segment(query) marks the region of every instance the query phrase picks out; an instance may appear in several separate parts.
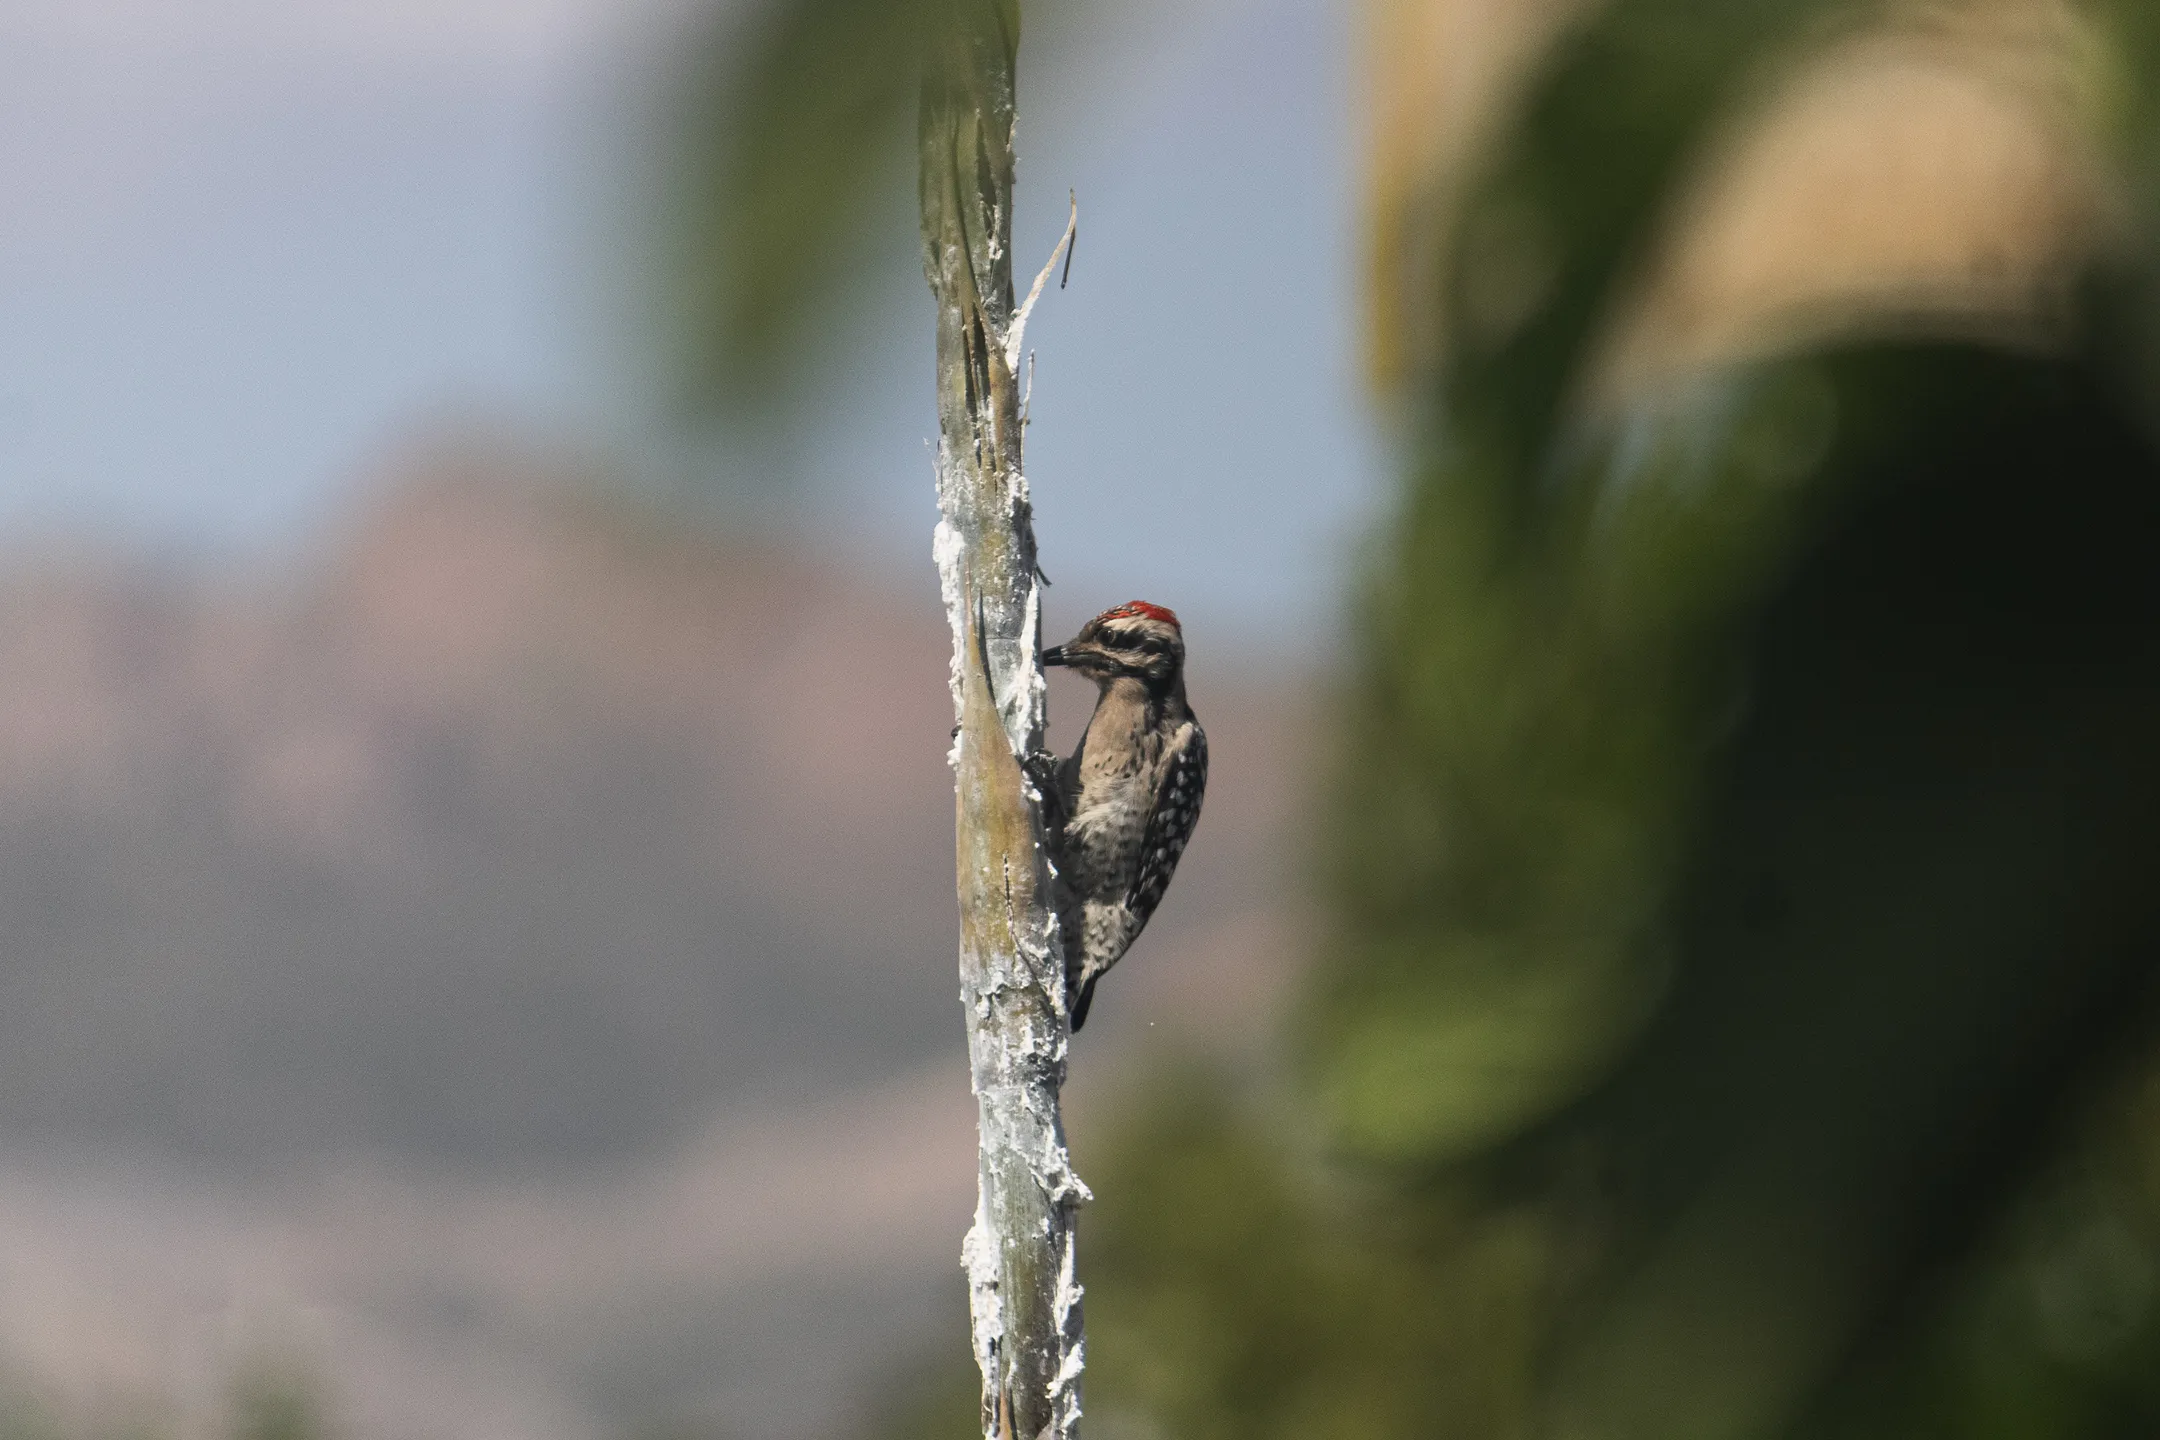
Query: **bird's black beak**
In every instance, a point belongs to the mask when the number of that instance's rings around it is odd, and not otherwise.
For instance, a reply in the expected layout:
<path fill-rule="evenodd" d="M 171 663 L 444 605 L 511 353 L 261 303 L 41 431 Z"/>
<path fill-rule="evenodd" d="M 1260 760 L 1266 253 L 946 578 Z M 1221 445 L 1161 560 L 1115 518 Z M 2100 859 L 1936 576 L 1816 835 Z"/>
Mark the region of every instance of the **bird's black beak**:
<path fill-rule="evenodd" d="M 1072 663 L 1065 646 L 1053 646 L 1042 650 L 1041 663 L 1046 667 L 1068 666 Z"/>

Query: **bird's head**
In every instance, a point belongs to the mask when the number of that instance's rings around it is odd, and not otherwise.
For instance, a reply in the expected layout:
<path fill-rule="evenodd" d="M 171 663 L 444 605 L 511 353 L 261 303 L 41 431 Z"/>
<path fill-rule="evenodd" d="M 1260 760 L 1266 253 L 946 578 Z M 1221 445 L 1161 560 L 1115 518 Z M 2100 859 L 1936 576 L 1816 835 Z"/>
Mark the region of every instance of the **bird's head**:
<path fill-rule="evenodd" d="M 1185 649 L 1177 616 L 1168 608 L 1137 600 L 1106 611 L 1087 622 L 1072 641 L 1043 651 L 1044 665 L 1069 667 L 1104 685 L 1120 677 L 1135 678 L 1158 690 L 1175 685 L 1181 677 Z"/>

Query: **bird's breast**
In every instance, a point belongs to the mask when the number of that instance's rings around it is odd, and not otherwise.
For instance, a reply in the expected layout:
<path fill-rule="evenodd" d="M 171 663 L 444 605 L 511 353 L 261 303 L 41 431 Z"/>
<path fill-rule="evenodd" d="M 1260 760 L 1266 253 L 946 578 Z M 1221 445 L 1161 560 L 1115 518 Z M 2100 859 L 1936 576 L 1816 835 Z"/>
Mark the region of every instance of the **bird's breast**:
<path fill-rule="evenodd" d="M 1150 806 L 1150 793 L 1138 775 L 1103 782 L 1082 792 L 1081 802 L 1068 821 L 1065 833 L 1065 853 L 1075 888 L 1083 895 L 1122 890 L 1130 882 L 1132 862 L 1137 852 Z"/>

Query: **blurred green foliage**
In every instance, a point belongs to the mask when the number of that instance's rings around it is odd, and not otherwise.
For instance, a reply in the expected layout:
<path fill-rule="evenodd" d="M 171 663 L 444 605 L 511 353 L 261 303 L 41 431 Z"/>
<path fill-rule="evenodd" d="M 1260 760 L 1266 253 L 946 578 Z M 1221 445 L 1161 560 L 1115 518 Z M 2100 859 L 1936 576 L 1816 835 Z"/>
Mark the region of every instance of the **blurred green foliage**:
<path fill-rule="evenodd" d="M 746 6 L 714 6 L 702 40 L 686 47 L 668 105 L 655 317 L 671 385 L 689 411 L 740 412 L 769 403 L 804 376 L 797 363 L 820 346 L 846 342 L 851 325 L 839 302 L 864 298 L 848 277 L 873 251 L 891 199 L 913 192 L 922 57 L 935 29 L 949 22 L 956 0 L 755 0 Z"/>
<path fill-rule="evenodd" d="M 2153 1282 L 2160 1230 L 2150 1106 L 2103 1117 L 2151 1062 L 2160 875 L 2160 502 L 2136 264 L 2088 277 L 2086 338 L 2047 358 L 1923 342 L 1793 356 L 1668 386 L 1602 423 L 1574 419 L 1567 402 L 1685 161 L 1793 37 L 1854 12 L 1622 0 L 1564 42 L 1461 213 L 1449 366 L 1432 380 L 1419 463 L 1364 607 L 1329 891 L 1338 926 L 1299 1024 L 1311 1093 L 1336 1158 L 1384 1200 L 1351 1222 L 1362 1235 L 1418 1235 L 1448 1216 L 1459 1255 L 1515 1229 L 1541 1260 L 1500 1278 L 1422 1273 L 1473 1314 L 1534 1297 L 1534 1314 L 1464 1353 L 1445 1322 L 1370 1285 L 1390 1345 L 1427 1357 L 1392 1387 L 1423 1402 L 1401 1419 L 1314 1346 L 1297 1352 L 1347 1394 L 1328 1421 L 1369 1434 L 1510 1433 L 1629 1437 L 2150 1434 L 2160 1420 Z M 1228 1327 L 1259 1313 L 1222 1274 L 1190 1287 Z M 1173 1265 L 1194 1215 L 1142 1225 L 1161 1249 L 1122 1280 Z M 1107 1349 L 1092 1381 L 1107 1402 L 1146 1385 Z M 2145 75 L 2140 11 L 2112 51 L 2127 75 Z M 1505 1416 L 1482 1397 L 1493 1373 L 1528 1375 Z M 2153 124 L 2140 103 L 2121 122 L 2149 142 Z M 1398 1238 L 1405 1269 L 1434 1253 Z"/>
<path fill-rule="evenodd" d="M 200 1432 L 201 1427 L 180 1421 L 169 1401 L 112 1393 L 98 1397 L 89 1419 L 78 1414 L 71 1419 L 41 1396 L 36 1388 L 0 1376 L 0 1440 L 160 1440 L 169 1435 Z M 322 1389 L 306 1367 L 287 1362 L 268 1363 L 258 1358 L 234 1373 L 226 1387 L 225 1433 L 232 1440 L 323 1440 L 329 1433 Z"/>
<path fill-rule="evenodd" d="M 231 1388 L 231 1434 L 234 1440 L 323 1440 L 327 1433 L 321 1397 L 315 1384 L 298 1371 L 283 1367 L 254 1369 L 240 1377 Z"/>
<path fill-rule="evenodd" d="M 882 181 L 908 173 L 925 29 L 941 13 L 939 0 L 795 0 L 718 13 L 715 34 L 695 51 L 683 80 L 671 157 L 670 211 L 661 230 L 668 248 L 663 321 L 675 380 L 691 403 L 707 407 L 741 392 L 769 392 L 774 359 L 795 349 L 805 326 L 864 247 L 866 225 Z"/>
<path fill-rule="evenodd" d="M 11 1390 L 0 1394 L 0 1440 L 67 1440 L 66 1430 L 45 1408 L 24 1392 Z"/>

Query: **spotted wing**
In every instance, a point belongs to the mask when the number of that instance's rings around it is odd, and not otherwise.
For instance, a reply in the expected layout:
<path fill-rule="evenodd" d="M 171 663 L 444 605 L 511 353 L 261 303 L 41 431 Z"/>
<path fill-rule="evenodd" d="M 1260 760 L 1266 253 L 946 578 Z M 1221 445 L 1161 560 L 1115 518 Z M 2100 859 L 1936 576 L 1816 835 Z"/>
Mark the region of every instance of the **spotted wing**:
<path fill-rule="evenodd" d="M 1166 765 L 1144 828 L 1141 855 L 1127 899 L 1137 935 L 1161 900 L 1199 818 L 1207 781 L 1208 757 L 1206 737 L 1196 722 L 1188 720 L 1171 742 Z"/>

